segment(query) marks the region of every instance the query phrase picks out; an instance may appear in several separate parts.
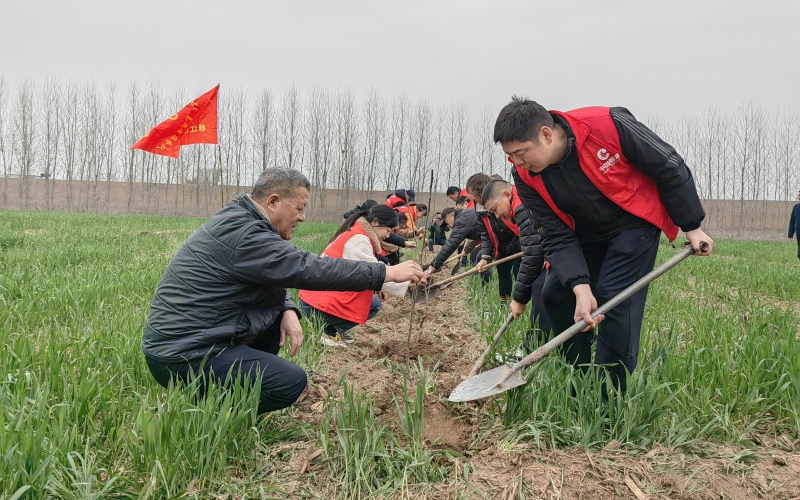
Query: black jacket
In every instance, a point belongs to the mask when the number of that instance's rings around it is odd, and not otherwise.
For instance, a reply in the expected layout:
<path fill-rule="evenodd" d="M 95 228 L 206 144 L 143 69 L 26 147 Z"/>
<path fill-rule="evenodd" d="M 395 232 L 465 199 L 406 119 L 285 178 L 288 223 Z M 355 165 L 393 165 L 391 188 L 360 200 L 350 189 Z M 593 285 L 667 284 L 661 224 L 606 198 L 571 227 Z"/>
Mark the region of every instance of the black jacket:
<path fill-rule="evenodd" d="M 389 236 L 387 237 L 386 242 L 397 246 L 401 248 L 405 248 L 406 239 L 396 233 L 390 232 Z"/>
<path fill-rule="evenodd" d="M 565 128 L 568 138 L 568 147 L 565 157 L 558 163 L 549 166 L 539 174 L 556 206 L 575 220 L 575 231 L 565 224 L 534 189 L 523 182 L 514 171 L 514 177 L 518 195 L 532 217 L 541 236 L 543 249 L 552 268 L 564 286 L 571 288 L 576 285 L 590 283 L 588 270 L 581 245 L 612 238 L 624 230 L 649 224 L 622 209 L 600 192 L 582 171 L 574 145 L 574 135 L 562 118 L 554 116 L 555 122 Z M 686 232 L 698 228 L 705 215 L 691 172 L 673 147 L 666 143 L 632 116 L 626 108 L 610 108 L 610 114 L 619 134 L 622 153 L 630 163 L 656 182 L 660 195 L 673 222 Z"/>
<path fill-rule="evenodd" d="M 146 356 L 166 363 L 203 358 L 207 354 L 213 355 L 231 344 L 249 343 L 275 321 L 284 310 L 297 308 L 286 288 L 343 291 L 381 290 L 387 272 L 383 264 L 324 258 L 297 248 L 282 239 L 269 221 L 262 217 L 248 196 L 243 194 L 213 216 L 187 239 L 169 263 L 155 293 L 143 333 L 143 349 Z"/>
<path fill-rule="evenodd" d="M 516 282 L 513 292 L 513 299 L 519 303 L 526 304 L 531 300 L 532 288 L 534 282 L 544 270 L 544 255 L 540 240 L 540 236 L 524 206 L 519 206 L 513 215 L 520 232 L 519 240 L 523 251 L 523 255 Z"/>
<path fill-rule="evenodd" d="M 488 257 L 490 260 L 502 258 L 518 253 L 521 249 L 519 238 L 507 225 L 483 208 L 476 205 L 476 211 L 481 227 L 481 257 Z M 499 248 L 495 248 L 491 238 L 487 227 L 487 223 L 498 240 Z"/>
<path fill-rule="evenodd" d="M 450 228 L 443 224 L 438 224 L 434 222 L 429 225 L 429 229 L 428 231 L 430 239 L 436 241 L 442 241 L 447 239 L 448 237 L 446 233 L 450 231 Z"/>
<path fill-rule="evenodd" d="M 456 210 L 454 223 L 451 234 L 434 259 L 431 265 L 435 268 L 440 268 L 444 263 L 457 249 L 465 239 L 480 240 L 481 236 L 481 225 L 474 207 L 467 209 L 460 209 Z"/>
<path fill-rule="evenodd" d="M 789 238 L 793 238 L 796 233 L 799 241 L 800 239 L 800 202 L 793 207 L 793 208 L 790 220 L 788 235 Z"/>

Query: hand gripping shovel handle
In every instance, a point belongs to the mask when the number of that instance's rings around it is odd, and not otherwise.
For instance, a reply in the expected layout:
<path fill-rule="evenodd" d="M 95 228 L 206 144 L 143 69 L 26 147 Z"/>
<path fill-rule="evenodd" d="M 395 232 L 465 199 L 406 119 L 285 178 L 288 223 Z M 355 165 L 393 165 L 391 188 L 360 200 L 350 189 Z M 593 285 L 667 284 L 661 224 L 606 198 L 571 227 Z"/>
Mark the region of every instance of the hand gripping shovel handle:
<path fill-rule="evenodd" d="M 498 331 L 492 342 L 483 352 L 472 368 L 468 375 L 468 378 L 476 375 L 485 362 L 485 358 L 498 342 L 509 326 L 514 319 L 514 314 L 510 312 L 504 323 Z"/>
<path fill-rule="evenodd" d="M 608 301 L 592 313 L 590 317 L 595 318 L 606 313 L 645 287 L 689 256 L 694 254 L 693 248 L 689 246 L 668 260 Z M 523 369 L 539 361 L 545 356 L 560 346 L 587 326 L 585 320 L 581 320 L 514 365 L 507 375 L 496 385 L 499 389 L 506 381 L 513 377 Z M 707 243 L 701 242 L 701 250 L 706 251 L 708 247 Z"/>
<path fill-rule="evenodd" d="M 455 254 L 449 258 L 443 263 L 441 267 L 443 267 L 451 262 L 455 261 L 460 255 L 461 254 Z M 425 269 L 426 269 L 433 265 L 433 261 L 430 262 L 422 266 L 424 270 Z"/>
<path fill-rule="evenodd" d="M 430 290 L 441 287 L 458 280 L 464 277 L 469 276 L 478 272 L 478 268 L 473 268 L 467 271 L 433 284 L 427 288 Z M 519 258 L 523 256 L 523 252 L 520 252 L 493 262 L 483 267 L 484 270 L 491 268 L 506 262 Z"/>

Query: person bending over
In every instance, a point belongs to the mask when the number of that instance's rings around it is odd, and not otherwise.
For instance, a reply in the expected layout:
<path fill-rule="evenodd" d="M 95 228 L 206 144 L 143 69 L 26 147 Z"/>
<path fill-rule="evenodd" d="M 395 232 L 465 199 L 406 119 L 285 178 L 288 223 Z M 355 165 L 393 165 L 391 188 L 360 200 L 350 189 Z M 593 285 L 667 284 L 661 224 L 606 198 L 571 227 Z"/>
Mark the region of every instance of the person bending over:
<path fill-rule="evenodd" d="M 494 141 L 499 143 L 515 167 L 513 175 L 518 194 L 540 233 L 542 246 L 548 262 L 543 292 L 545 305 L 553 330 L 560 332 L 582 319 L 588 323 L 586 329 L 565 343 L 563 349 L 568 360 L 585 370 L 592 361 L 593 328 L 597 327 L 595 364 L 604 365 L 612 383 L 624 393 L 626 386 L 626 372 L 634 373 L 638 359 L 640 332 L 647 292 L 645 288 L 603 316 L 591 317 L 592 312 L 653 269 L 662 231 L 673 241 L 681 227 L 698 256 L 711 254 L 713 241 L 699 228 L 705 215 L 690 171 L 676 150 L 639 122 L 625 108 L 592 107 L 563 112 L 546 110 L 539 103 L 515 96 L 499 113 L 494 130 Z M 524 312 L 524 304 L 514 301 L 510 308 L 516 317 Z M 706 251 L 701 250 L 702 241 L 709 245 Z"/>
<path fill-rule="evenodd" d="M 447 240 L 447 233 L 450 229 L 444 221 L 443 213 L 437 212 L 432 223 L 429 225 L 429 233 L 427 241 L 428 248 L 432 253 L 434 250 L 434 245 L 441 246 L 445 244 Z M 451 207 L 444 210 L 450 213 L 454 212 L 454 208 Z"/>
<path fill-rule="evenodd" d="M 480 242 L 482 225 L 477 216 L 475 207 L 467 209 L 456 209 L 455 211 L 444 216 L 444 223 L 453 228 L 452 229 L 450 236 L 431 263 L 426 271 L 428 275 L 437 272 L 454 252 L 461 246 L 465 246 L 466 240 L 476 241 Z M 480 260 L 480 247 L 466 253 L 470 256 L 471 263 L 474 265 Z M 484 283 L 488 283 L 491 278 L 490 272 L 485 272 L 480 275 Z"/>
<path fill-rule="evenodd" d="M 523 305 L 531 301 L 530 326 L 523 343 L 515 354 L 516 359 L 533 351 L 533 345 L 544 343 L 551 332 L 550 324 L 544 304 L 542 293 L 545 275 L 544 271 L 545 261 L 539 234 L 517 194 L 516 187 L 506 181 L 494 180 L 486 185 L 481 195 L 481 199 L 485 208 L 497 218 L 514 223 L 519 229 L 519 238 L 523 253 L 513 292 L 513 300 Z"/>
<path fill-rule="evenodd" d="M 343 214 L 343 218 L 346 220 L 357 211 L 366 210 L 378 204 L 376 200 L 368 199 L 366 201 Z"/>
<path fill-rule="evenodd" d="M 196 374 L 200 375 L 199 396 L 205 394 L 209 377 L 226 384 L 242 383 L 251 386 L 260 378 L 258 414 L 288 407 L 300 396 L 308 381 L 301 367 L 277 355 L 286 338 L 291 340 L 290 356 L 295 356 L 303 341 L 300 313 L 286 288 L 345 291 L 381 290 L 386 283 L 416 282 L 425 276 L 417 264 L 410 262 L 390 268 L 378 263 L 321 258 L 288 243 L 299 223 L 303 221 L 311 183 L 299 172 L 291 169 L 269 168 L 260 175 L 250 195 L 242 194 L 214 215 L 185 241 L 170 261 L 155 292 L 143 332 L 142 348 L 148 367 L 156 381 L 166 388 L 172 380 L 186 382 Z"/>
<path fill-rule="evenodd" d="M 476 265 L 480 273 L 488 263 L 495 259 L 501 259 L 517 253 L 521 250 L 519 239 L 519 229 L 512 221 L 499 219 L 486 210 L 482 205 L 482 193 L 486 185 L 493 179 L 484 173 L 476 173 L 468 179 L 466 188 L 476 203 L 476 213 L 482 224 L 481 233 L 481 258 Z M 499 294 L 501 302 L 506 304 L 510 301 L 515 279 L 522 259 L 517 258 L 497 266 Z"/>
<path fill-rule="evenodd" d="M 410 282 L 401 283 L 385 283 L 379 292 L 374 294 L 372 290 L 354 291 L 325 291 L 299 290 L 299 297 L 302 310 L 307 315 L 316 315 L 324 321 L 325 325 L 322 339 L 324 344 L 330 346 L 345 345 L 355 341 L 347 332 L 357 325 L 363 324 L 378 313 L 382 306 L 381 299 L 388 295 L 404 298 Z M 321 256 L 336 260 L 342 259 L 372 263 L 378 262 L 377 256 L 381 253 L 381 244 L 398 224 L 396 211 L 384 205 L 376 205 L 368 210 L 355 212 L 335 233 Z"/>

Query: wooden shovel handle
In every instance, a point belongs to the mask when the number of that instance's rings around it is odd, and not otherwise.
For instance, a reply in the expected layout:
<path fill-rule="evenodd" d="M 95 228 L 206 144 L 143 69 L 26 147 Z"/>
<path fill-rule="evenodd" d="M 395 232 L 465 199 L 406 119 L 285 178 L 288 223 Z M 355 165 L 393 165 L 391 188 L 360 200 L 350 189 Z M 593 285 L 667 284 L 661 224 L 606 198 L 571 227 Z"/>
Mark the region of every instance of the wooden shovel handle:
<path fill-rule="evenodd" d="M 478 272 L 478 268 L 473 268 L 470 270 L 456 275 L 439 282 L 434 283 L 428 288 L 429 290 L 440 287 L 458 280 L 464 277 L 469 276 Z M 520 252 L 493 262 L 483 267 L 484 270 L 488 269 L 523 256 L 523 252 Z"/>
<path fill-rule="evenodd" d="M 498 331 L 492 342 L 483 352 L 472 368 L 468 375 L 468 378 L 475 376 L 483 365 L 486 357 L 492 349 L 493 349 L 514 319 L 514 314 L 510 312 L 504 323 Z"/>

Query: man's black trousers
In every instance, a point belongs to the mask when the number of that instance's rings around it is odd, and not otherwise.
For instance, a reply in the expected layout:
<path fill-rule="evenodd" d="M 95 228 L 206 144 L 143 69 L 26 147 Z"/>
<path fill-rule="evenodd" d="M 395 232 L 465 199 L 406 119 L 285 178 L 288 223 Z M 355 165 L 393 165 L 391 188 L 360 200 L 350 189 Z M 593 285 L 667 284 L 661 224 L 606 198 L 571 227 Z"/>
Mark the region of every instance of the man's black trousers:
<path fill-rule="evenodd" d="M 800 259 L 800 233 L 797 234 L 798 253 L 798 259 Z"/>
<path fill-rule="evenodd" d="M 170 379 L 174 377 L 187 384 L 192 378 L 192 373 L 201 377 L 198 395 L 202 397 L 207 389 L 207 379 L 212 376 L 217 380 L 234 384 L 240 372 L 240 380 L 253 386 L 260 371 L 261 377 L 260 393 L 258 409 L 259 414 L 273 411 L 288 407 L 296 401 L 308 383 L 306 373 L 297 365 L 276 355 L 280 348 L 280 325 L 281 315 L 266 331 L 261 334 L 249 345 L 239 344 L 230 346 L 216 355 L 209 356 L 205 361 L 201 359 L 175 363 L 165 363 L 146 357 L 147 364 L 156 381 L 164 387 L 168 386 Z"/>
<path fill-rule="evenodd" d="M 510 301 L 517 274 L 519 270 L 521 262 L 521 257 L 496 266 L 497 270 L 498 278 L 499 293 L 501 301 Z"/>
<path fill-rule="evenodd" d="M 660 230 L 650 224 L 647 228 L 625 230 L 608 240 L 582 246 L 590 274 L 592 292 L 596 299 L 599 307 L 653 269 L 659 242 Z M 626 388 L 625 369 L 632 373 L 637 365 L 641 327 L 647 292 L 645 288 L 607 313 L 598 328 L 596 343 L 595 364 L 606 365 L 611 381 L 624 392 Z M 543 299 L 554 334 L 559 334 L 575 323 L 574 316 L 576 303 L 574 293 L 563 286 L 553 271 L 548 269 L 543 290 Z M 591 361 L 592 331 L 577 334 L 563 345 L 562 350 L 567 360 L 574 365 L 588 365 Z"/>

